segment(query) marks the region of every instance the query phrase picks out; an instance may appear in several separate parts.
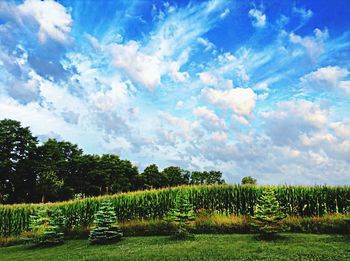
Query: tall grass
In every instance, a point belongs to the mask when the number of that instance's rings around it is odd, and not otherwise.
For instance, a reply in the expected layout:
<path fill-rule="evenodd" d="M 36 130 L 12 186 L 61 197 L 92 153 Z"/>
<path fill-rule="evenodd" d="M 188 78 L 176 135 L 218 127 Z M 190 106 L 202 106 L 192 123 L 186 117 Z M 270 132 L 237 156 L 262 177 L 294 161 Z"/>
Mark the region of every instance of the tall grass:
<path fill-rule="evenodd" d="M 108 199 L 112 201 L 119 219 L 121 221 L 136 219 L 160 218 L 164 216 L 173 205 L 177 194 L 180 190 L 189 192 L 190 200 L 196 209 L 205 209 L 213 211 L 217 213 L 228 215 L 240 215 L 253 214 L 255 203 L 265 186 L 215 185 L 205 186 L 185 186 L 155 190 L 133 192 L 97 197 L 87 198 L 78 200 L 63 202 L 43 204 L 30 204 L 0 205 L 0 235 L 10 236 L 18 234 L 28 229 L 30 215 L 38 208 L 42 207 L 57 208 L 61 209 L 66 218 L 68 228 L 79 226 L 86 226 L 92 223 L 93 216 L 102 200 Z M 321 216 L 327 213 L 345 213 L 346 208 L 349 204 L 350 196 L 350 186 L 273 186 L 280 205 L 286 213 L 296 216 Z"/>

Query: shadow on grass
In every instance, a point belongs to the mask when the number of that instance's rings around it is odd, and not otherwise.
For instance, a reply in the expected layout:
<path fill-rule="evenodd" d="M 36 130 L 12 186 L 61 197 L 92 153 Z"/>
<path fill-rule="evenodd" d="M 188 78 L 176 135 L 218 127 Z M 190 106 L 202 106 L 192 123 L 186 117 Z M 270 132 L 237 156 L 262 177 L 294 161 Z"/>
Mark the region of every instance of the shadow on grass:
<path fill-rule="evenodd" d="M 39 245 L 31 244 L 30 243 L 24 244 L 25 248 L 28 250 L 39 250 L 55 248 L 63 245 L 65 243 L 63 242 L 59 243 L 53 244 L 43 244 Z"/>
<path fill-rule="evenodd" d="M 255 234 L 254 236 L 253 234 L 253 238 L 258 241 L 274 242 L 276 241 L 281 242 L 285 242 L 290 241 L 290 238 L 287 236 L 279 234 L 267 235 L 261 234 L 263 235 L 258 234 Z"/>

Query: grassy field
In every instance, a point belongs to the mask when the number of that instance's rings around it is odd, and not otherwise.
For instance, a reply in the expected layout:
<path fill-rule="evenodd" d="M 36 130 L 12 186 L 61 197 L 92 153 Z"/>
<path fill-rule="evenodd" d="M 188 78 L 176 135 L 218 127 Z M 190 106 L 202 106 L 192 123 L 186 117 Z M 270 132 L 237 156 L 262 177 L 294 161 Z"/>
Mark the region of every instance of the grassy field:
<path fill-rule="evenodd" d="M 252 235 L 233 234 L 227 235 L 203 234 L 205 235 L 196 235 L 195 240 L 179 241 L 175 241 L 166 236 L 138 237 L 127 237 L 120 242 L 112 245 L 94 246 L 89 245 L 88 240 L 71 240 L 62 245 L 50 248 L 33 248 L 23 245 L 0 248 L 0 260 L 105 260 L 323 260 L 350 260 L 350 238 L 345 236 L 333 235 L 297 234 L 284 234 L 282 238 L 276 241 L 259 241 Z"/>

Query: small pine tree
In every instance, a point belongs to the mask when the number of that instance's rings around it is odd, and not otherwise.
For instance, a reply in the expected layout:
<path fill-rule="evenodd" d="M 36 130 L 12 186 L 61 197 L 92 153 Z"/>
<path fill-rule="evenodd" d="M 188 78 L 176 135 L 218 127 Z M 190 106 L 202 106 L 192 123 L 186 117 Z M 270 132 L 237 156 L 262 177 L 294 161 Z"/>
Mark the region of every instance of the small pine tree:
<path fill-rule="evenodd" d="M 177 194 L 174 207 L 171 209 L 166 219 L 168 222 L 172 222 L 175 226 L 175 230 L 173 236 L 177 239 L 185 239 L 189 237 L 191 237 L 191 235 L 188 230 L 187 227 L 190 221 L 195 219 L 195 215 L 193 210 L 193 206 L 190 202 L 189 199 L 188 194 L 179 192 L 181 193 Z"/>
<path fill-rule="evenodd" d="M 288 216 L 286 214 L 282 213 L 281 209 L 277 200 L 273 188 L 269 188 L 264 190 L 258 201 L 254 211 L 254 216 L 251 216 L 250 223 L 254 230 L 260 233 L 261 238 L 269 239 L 273 239 L 277 236 L 279 232 L 281 232 L 285 229 L 282 225 L 282 220 Z"/>
<path fill-rule="evenodd" d="M 32 232 L 33 232 L 31 240 L 36 246 L 49 246 L 64 243 L 64 236 L 62 232 L 65 221 L 64 217 L 59 209 L 53 209 L 41 208 L 37 212 L 30 216 L 30 227 Z"/>
<path fill-rule="evenodd" d="M 105 244 L 119 241 L 122 238 L 123 234 L 118 224 L 117 217 L 111 202 L 107 201 L 104 201 L 95 215 L 94 226 L 89 235 L 89 239 L 92 244 Z"/>

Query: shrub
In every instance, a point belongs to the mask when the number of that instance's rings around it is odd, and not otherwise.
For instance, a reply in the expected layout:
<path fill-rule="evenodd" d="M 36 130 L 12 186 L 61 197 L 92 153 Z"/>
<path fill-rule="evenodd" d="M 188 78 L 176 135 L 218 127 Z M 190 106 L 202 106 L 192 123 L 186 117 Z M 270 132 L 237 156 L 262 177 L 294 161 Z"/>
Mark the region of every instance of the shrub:
<path fill-rule="evenodd" d="M 189 198 L 187 193 L 179 193 L 176 198 L 174 207 L 171 209 L 166 219 L 166 220 L 175 224 L 176 229 L 175 230 L 173 236 L 177 239 L 185 239 L 191 236 L 187 228 L 188 225 L 190 221 L 195 219 L 195 217 L 193 209 L 193 205 L 190 203 Z"/>
<path fill-rule="evenodd" d="M 337 214 L 328 214 L 321 217 L 306 217 L 290 216 L 283 220 L 283 224 L 284 224 L 289 228 L 291 232 L 314 233 L 340 234 L 346 234 L 350 232 L 350 227 L 347 227 L 345 219 L 346 217 L 345 215 Z"/>
<path fill-rule="evenodd" d="M 95 215 L 94 226 L 90 233 L 89 239 L 92 244 L 105 244 L 119 241 L 122 238 L 123 234 L 118 224 L 117 217 L 114 209 L 110 201 L 104 201 Z"/>
<path fill-rule="evenodd" d="M 282 220 L 288 216 L 282 213 L 281 209 L 275 195 L 275 192 L 271 188 L 267 188 L 262 194 L 258 200 L 255 210 L 255 214 L 251 217 L 251 221 L 250 223 L 254 230 L 260 233 L 260 237 L 267 239 L 276 237 L 278 233 L 283 231 Z"/>
<path fill-rule="evenodd" d="M 30 217 L 31 221 L 30 222 L 30 227 L 32 232 L 30 236 L 31 241 L 37 246 L 49 246 L 63 243 L 64 241 L 62 230 L 64 226 L 64 217 L 59 209 L 51 209 L 43 208 L 38 210 L 35 214 Z"/>

